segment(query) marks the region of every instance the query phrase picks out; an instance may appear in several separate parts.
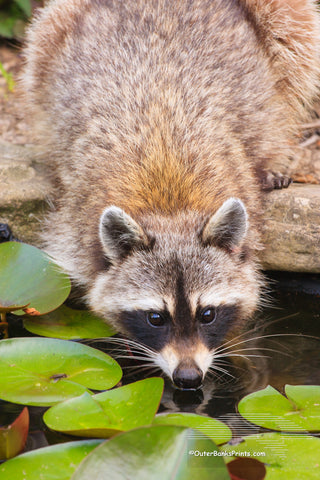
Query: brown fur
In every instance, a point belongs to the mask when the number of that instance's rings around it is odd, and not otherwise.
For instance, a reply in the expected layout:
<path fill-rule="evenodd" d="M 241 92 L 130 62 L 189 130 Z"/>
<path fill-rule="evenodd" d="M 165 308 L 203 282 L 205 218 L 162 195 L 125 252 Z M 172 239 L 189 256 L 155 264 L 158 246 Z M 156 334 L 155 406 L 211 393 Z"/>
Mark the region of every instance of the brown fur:
<path fill-rule="evenodd" d="M 255 251 L 260 244 L 262 198 L 260 180 L 269 170 L 286 174 L 295 139 L 296 125 L 301 121 L 317 93 L 319 72 L 319 22 L 315 2 L 308 0 L 183 0 L 176 2 L 169 0 L 55 0 L 42 10 L 29 29 L 26 48 L 26 64 L 22 80 L 26 91 L 29 110 L 35 122 L 35 134 L 43 145 L 44 157 L 53 168 L 57 187 L 54 194 L 55 210 L 48 216 L 44 235 L 48 252 L 87 290 L 90 306 L 107 317 L 112 314 L 110 305 L 103 311 L 100 295 L 105 291 L 119 308 L 117 297 L 134 299 L 143 286 L 149 295 L 157 289 L 170 301 L 169 285 L 176 274 L 171 269 L 169 260 L 184 265 L 182 274 L 190 280 L 184 292 L 192 296 L 195 288 L 202 292 L 214 281 L 225 285 L 225 290 L 249 292 L 240 309 L 243 318 L 251 314 L 256 306 L 259 279 L 255 265 Z M 98 227 L 104 208 L 114 204 L 132 217 L 155 243 L 153 253 L 138 253 L 114 266 L 106 263 Z M 205 223 L 230 196 L 241 199 L 249 215 L 249 229 L 240 247 L 213 254 L 199 242 Z M 108 270 L 104 286 L 97 281 Z M 162 284 L 156 276 L 160 272 L 165 277 Z"/>

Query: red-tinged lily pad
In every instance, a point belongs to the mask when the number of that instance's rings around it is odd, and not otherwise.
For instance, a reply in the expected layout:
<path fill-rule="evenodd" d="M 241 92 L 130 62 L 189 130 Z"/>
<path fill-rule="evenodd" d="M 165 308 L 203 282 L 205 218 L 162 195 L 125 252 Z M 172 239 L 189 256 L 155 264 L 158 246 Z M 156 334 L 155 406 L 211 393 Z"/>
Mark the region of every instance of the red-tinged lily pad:
<path fill-rule="evenodd" d="M 213 440 L 217 445 L 228 442 L 231 439 L 232 435 L 231 431 L 228 426 L 217 420 L 212 418 L 190 413 L 164 413 L 156 416 L 151 424 L 156 425 L 169 425 L 182 426 L 198 430 Z"/>
<path fill-rule="evenodd" d="M 86 440 L 82 441 L 64 443 L 39 449 L 23 454 L 4 463 L 0 467 L 0 480 L 70 480 L 73 473 L 83 459 L 94 449 L 101 443 L 101 440 Z"/>
<path fill-rule="evenodd" d="M 266 470 L 266 480 L 319 480 L 320 476 L 320 439 L 312 436 L 275 433 L 267 433 L 263 434 L 253 435 L 244 438 L 240 444 L 236 445 L 223 445 L 223 450 L 234 457 L 248 457 L 256 459 L 264 463 Z"/>
<path fill-rule="evenodd" d="M 285 389 L 286 397 L 282 395 L 274 388 L 269 386 L 262 390 L 253 393 L 245 397 L 239 402 L 238 409 L 240 414 L 249 421 L 257 425 L 267 428 L 275 430 L 290 432 L 320 431 L 320 386 L 313 386 L 309 385 L 295 386 L 286 385 Z"/>
<path fill-rule="evenodd" d="M 230 480 L 226 467 L 222 458 L 217 455 L 218 449 L 211 439 L 194 430 L 181 427 L 165 425 L 167 426 L 154 426 L 141 428 L 120 434 L 103 443 L 87 456 L 72 476 L 70 480 L 85 480 L 96 478 L 100 480 L 122 480 L 126 479 L 153 480 L 193 480 L 197 479 L 206 480 Z"/>
<path fill-rule="evenodd" d="M 106 324 L 104 320 L 85 310 L 75 310 L 63 305 L 56 310 L 46 315 L 31 317 L 24 318 L 24 327 L 29 331 L 38 335 L 57 338 L 74 340 L 78 339 L 101 338 L 108 337 L 116 333 L 110 326 Z"/>
<path fill-rule="evenodd" d="M 29 428 L 29 413 L 27 407 L 25 407 L 20 414 L 12 424 L 8 426 L 0 428 L 0 459 L 5 460 L 13 457 L 19 454 L 24 448 L 27 439 Z"/>
<path fill-rule="evenodd" d="M 35 314 L 42 314 L 47 313 L 55 309 L 62 304 L 69 295 L 71 286 L 69 278 L 40 250 L 35 247 L 26 244 L 15 242 L 6 242 L 0 245 L 0 312 L 5 313 L 12 310 L 15 314 L 23 315 L 25 312 L 21 309 L 27 308 Z"/>
<path fill-rule="evenodd" d="M 102 390 L 110 388 L 118 383 L 122 375 L 121 367 L 111 357 L 100 351 L 79 343 L 62 340 L 43 338 L 17 338 L 0 341 L 0 399 L 20 404 L 42 406 L 49 406 L 72 397 L 81 395 L 89 389 Z"/>
<path fill-rule="evenodd" d="M 259 461 L 252 458 L 239 458 L 230 462 L 227 466 L 231 479 L 232 480 L 264 480 L 266 473 L 266 469 L 264 464 Z"/>
<path fill-rule="evenodd" d="M 66 433 L 80 436 L 106 438 L 114 435 L 122 431 L 133 429 L 151 423 L 158 409 L 162 394 L 164 382 L 162 378 L 151 378 L 139 381 L 105 392 L 97 394 L 92 396 L 86 393 L 79 397 L 71 399 L 50 408 L 44 415 L 43 420 L 49 428 Z"/>

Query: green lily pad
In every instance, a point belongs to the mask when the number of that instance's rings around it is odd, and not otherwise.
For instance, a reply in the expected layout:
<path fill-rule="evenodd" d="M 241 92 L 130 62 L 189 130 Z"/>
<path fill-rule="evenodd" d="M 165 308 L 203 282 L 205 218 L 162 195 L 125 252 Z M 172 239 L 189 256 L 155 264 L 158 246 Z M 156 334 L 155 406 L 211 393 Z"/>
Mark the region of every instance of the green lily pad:
<path fill-rule="evenodd" d="M 27 439 L 29 428 L 29 412 L 27 407 L 25 407 L 17 418 L 8 426 L 0 428 L 0 459 L 5 460 L 13 457 L 17 455 L 24 449 Z"/>
<path fill-rule="evenodd" d="M 320 439 L 318 438 L 306 435 L 293 435 L 277 433 L 267 433 L 245 437 L 243 442 L 236 446 L 226 445 L 222 447 L 222 450 L 234 456 L 254 458 L 264 463 L 267 471 L 266 480 L 319 480 L 320 476 Z"/>
<path fill-rule="evenodd" d="M 167 426 L 157 426 L 145 427 L 120 434 L 102 444 L 89 454 L 72 476 L 70 480 L 86 480 L 90 478 L 119 480 L 129 479 L 150 480 L 193 480 L 197 478 L 204 480 L 230 480 L 223 458 L 217 455 L 218 449 L 211 439 L 194 430 L 181 427 L 165 425 Z"/>
<path fill-rule="evenodd" d="M 31 317 L 24 318 L 24 327 L 29 331 L 35 334 L 43 336 L 65 339 L 70 339 L 74 340 L 78 339 L 101 338 L 112 336 L 116 333 L 110 326 L 106 324 L 104 320 L 85 310 L 75 310 L 63 305 L 56 310 L 46 315 Z"/>
<path fill-rule="evenodd" d="M 53 405 L 66 399 L 83 394 L 88 389 L 102 390 L 110 388 L 118 383 L 122 374 L 120 366 L 109 356 L 102 352 L 82 344 L 64 340 L 37 338 L 17 338 L 0 341 L 0 398 L 15 403 L 27 405 L 46 406 Z"/>
<path fill-rule="evenodd" d="M 171 425 L 189 427 L 198 430 L 213 440 L 216 444 L 220 444 L 228 442 L 231 439 L 232 435 L 231 431 L 228 426 L 217 420 L 212 418 L 190 413 L 172 413 L 168 414 L 164 413 L 165 414 L 160 414 L 155 417 L 152 423 L 154 425 Z"/>
<path fill-rule="evenodd" d="M 273 387 L 269 386 L 264 389 L 251 394 L 245 397 L 239 402 L 238 409 L 240 414 L 249 421 L 257 425 L 274 430 L 293 432 L 320 431 L 320 386 L 293 386 L 287 385 L 285 388 L 287 398 L 282 395 L 276 390 Z"/>
<path fill-rule="evenodd" d="M 69 278 L 40 250 L 35 247 L 26 244 L 15 242 L 6 242 L 0 245 L 0 312 L 14 311 L 15 314 L 22 315 L 26 312 L 16 309 L 28 306 L 29 312 L 36 315 L 47 313 L 55 309 L 62 304 L 69 295 L 71 286 Z"/>
<path fill-rule="evenodd" d="M 119 432 L 139 427 L 151 423 L 154 416 L 158 409 L 162 394 L 164 382 L 162 378 L 151 378 L 139 381 L 112 390 L 92 396 L 86 393 L 79 397 L 71 399 L 54 406 L 45 413 L 43 419 L 47 426 L 52 429 L 75 435 L 105 438 L 112 436 Z"/>
<path fill-rule="evenodd" d="M 74 471 L 83 459 L 87 455 L 101 443 L 101 440 L 86 440 L 82 441 L 64 443 L 39 449 L 23 454 L 0 465 L 0 480 L 69 480 Z"/>

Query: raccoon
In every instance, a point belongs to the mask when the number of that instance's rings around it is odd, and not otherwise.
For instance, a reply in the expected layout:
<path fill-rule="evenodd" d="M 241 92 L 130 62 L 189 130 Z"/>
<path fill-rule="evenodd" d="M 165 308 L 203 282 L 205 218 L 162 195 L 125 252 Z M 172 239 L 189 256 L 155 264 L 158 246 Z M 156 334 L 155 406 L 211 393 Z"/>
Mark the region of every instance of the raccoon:
<path fill-rule="evenodd" d="M 213 369 L 234 336 L 239 334 L 259 306 L 264 282 L 259 268 L 258 255 L 261 239 L 264 190 L 288 187 L 290 159 L 296 140 L 297 125 L 307 115 L 318 92 L 319 62 L 319 22 L 316 2 L 308 0 L 106 0 L 53 0 L 37 13 L 28 31 L 22 80 L 28 110 L 47 165 L 52 170 L 54 186 L 53 208 L 44 222 L 43 238 L 46 251 L 67 272 L 82 291 L 88 306 L 108 321 L 135 346 L 139 345 L 151 363 L 161 368 L 180 389 L 197 389 L 208 371 Z"/>

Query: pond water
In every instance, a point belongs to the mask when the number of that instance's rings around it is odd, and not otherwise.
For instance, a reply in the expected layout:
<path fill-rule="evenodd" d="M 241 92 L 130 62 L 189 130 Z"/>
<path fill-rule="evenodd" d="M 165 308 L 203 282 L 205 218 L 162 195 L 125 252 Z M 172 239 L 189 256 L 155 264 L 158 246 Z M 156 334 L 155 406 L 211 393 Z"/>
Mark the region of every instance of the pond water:
<path fill-rule="evenodd" d="M 251 331 L 235 340 L 237 350 L 247 350 L 241 353 L 249 356 L 234 365 L 223 365 L 229 373 L 209 376 L 205 379 L 202 389 L 195 391 L 178 391 L 166 380 L 165 392 L 160 407 L 160 411 L 173 412 L 191 412 L 208 415 L 223 421 L 232 428 L 234 437 L 260 432 L 262 428 L 251 425 L 236 414 L 236 405 L 244 395 L 263 388 L 269 384 L 283 392 L 286 384 L 296 385 L 301 384 L 320 384 L 320 275 L 302 275 L 277 272 L 268 274 L 271 289 L 272 307 L 265 308 L 253 325 Z M 27 450 L 29 450 L 50 444 L 68 441 L 75 438 L 49 431 L 42 421 L 45 408 L 29 407 L 31 418 L 30 433 L 27 444 Z M 24 407 L 0 401 L 0 421 L 2 425 L 10 424 Z M 144 378 L 147 374 L 135 363 L 133 368 L 124 368 L 125 373 L 123 381 L 127 383 Z M 28 336 L 31 335 L 22 328 L 21 321 L 13 317 L 10 330 L 10 336 Z M 103 344 L 103 349 L 108 352 L 108 347 Z M 124 367 L 132 367 L 132 364 L 125 364 Z"/>

